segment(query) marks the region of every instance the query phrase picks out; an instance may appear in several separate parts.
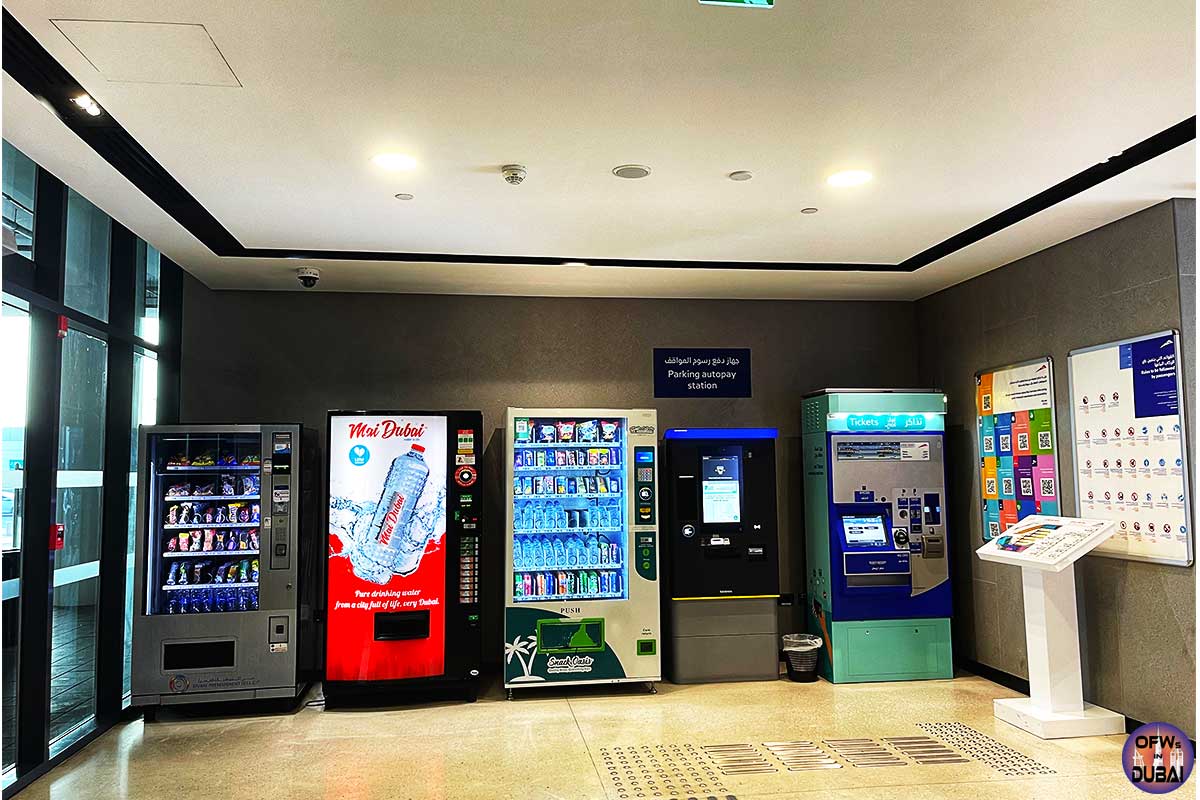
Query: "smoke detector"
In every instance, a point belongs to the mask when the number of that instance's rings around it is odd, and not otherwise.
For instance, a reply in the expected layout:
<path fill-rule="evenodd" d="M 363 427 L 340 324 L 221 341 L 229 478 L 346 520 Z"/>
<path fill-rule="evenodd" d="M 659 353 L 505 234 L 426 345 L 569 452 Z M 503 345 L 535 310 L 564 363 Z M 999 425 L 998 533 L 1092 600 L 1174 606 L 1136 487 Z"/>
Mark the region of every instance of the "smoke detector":
<path fill-rule="evenodd" d="M 504 180 L 511 185 L 518 185 L 522 183 L 525 178 L 527 173 L 526 168 L 522 165 L 512 164 L 502 166 L 501 171 Z"/>
<path fill-rule="evenodd" d="M 629 164 L 616 167 L 611 171 L 615 176 L 627 179 L 638 179 L 643 178 L 649 175 L 651 170 L 648 166 L 632 164 Z"/>

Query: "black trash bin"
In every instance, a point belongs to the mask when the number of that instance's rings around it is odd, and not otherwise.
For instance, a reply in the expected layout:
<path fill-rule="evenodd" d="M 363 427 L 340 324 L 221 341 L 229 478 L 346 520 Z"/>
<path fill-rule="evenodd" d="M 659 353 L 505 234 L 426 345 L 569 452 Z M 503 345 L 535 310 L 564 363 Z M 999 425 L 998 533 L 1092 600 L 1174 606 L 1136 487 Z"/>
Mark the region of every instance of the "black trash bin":
<path fill-rule="evenodd" d="M 795 682 L 813 682 L 817 680 L 817 667 L 819 652 L 823 642 L 820 637 L 804 634 L 787 634 L 782 637 L 787 671 L 789 679 Z"/>

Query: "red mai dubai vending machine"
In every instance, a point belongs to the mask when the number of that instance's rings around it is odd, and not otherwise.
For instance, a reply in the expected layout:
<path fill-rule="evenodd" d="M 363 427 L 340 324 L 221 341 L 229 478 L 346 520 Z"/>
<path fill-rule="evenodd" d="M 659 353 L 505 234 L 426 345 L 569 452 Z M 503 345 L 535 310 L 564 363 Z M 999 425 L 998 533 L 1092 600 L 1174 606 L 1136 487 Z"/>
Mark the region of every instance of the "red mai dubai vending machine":
<path fill-rule="evenodd" d="M 469 699 L 475 700 L 481 657 L 479 562 L 482 503 L 482 414 L 477 411 L 330 411 L 328 425 L 328 553 L 325 692 L 327 700 L 438 687 L 461 688 Z"/>

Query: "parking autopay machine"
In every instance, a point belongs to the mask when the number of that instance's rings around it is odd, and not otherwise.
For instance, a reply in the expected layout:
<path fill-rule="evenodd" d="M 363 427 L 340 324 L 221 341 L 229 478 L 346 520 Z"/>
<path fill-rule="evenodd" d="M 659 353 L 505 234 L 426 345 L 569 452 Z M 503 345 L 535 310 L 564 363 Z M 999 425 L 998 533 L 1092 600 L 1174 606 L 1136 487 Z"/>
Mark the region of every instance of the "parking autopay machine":
<path fill-rule="evenodd" d="M 669 640 L 666 662 L 668 675 L 674 683 L 778 679 L 779 645 L 776 607 L 779 590 L 775 446 L 776 429 L 754 429 L 671 429 L 664 433 L 665 463 L 667 478 L 666 576 Z"/>
<path fill-rule="evenodd" d="M 802 406 L 809 630 L 825 640 L 818 669 L 834 683 L 945 678 L 952 677 L 950 620 L 951 608 L 943 451 L 945 398 L 940 390 L 827 389 L 805 398 Z"/>

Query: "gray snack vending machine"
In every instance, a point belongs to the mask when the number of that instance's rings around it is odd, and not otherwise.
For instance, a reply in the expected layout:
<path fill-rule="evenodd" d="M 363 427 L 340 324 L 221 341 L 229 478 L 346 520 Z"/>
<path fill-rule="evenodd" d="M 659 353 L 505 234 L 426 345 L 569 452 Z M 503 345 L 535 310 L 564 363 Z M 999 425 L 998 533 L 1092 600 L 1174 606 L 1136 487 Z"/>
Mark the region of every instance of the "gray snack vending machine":
<path fill-rule="evenodd" d="M 312 487 L 302 443 L 306 432 L 297 424 L 144 426 L 140 429 L 131 686 L 133 706 L 151 707 L 171 704 L 295 697 L 301 691 L 306 670 L 315 669 L 312 599 L 319 577 L 310 548 L 304 548 L 305 513 L 313 514 L 301 496 Z"/>

